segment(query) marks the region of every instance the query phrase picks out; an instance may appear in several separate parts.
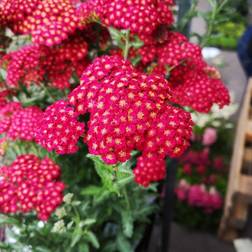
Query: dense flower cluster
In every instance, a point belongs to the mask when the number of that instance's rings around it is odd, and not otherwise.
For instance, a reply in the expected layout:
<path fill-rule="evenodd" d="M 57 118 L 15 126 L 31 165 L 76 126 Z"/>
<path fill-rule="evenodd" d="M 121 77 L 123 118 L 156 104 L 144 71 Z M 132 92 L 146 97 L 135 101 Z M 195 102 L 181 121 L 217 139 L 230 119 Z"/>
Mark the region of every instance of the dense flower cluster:
<path fill-rule="evenodd" d="M 1 91 L 1 82 L 0 84 L 0 107 L 4 106 L 7 102 L 8 100 L 7 98 L 10 93 L 9 90 L 5 89 L 2 89 Z"/>
<path fill-rule="evenodd" d="M 1 181 L 0 182 L 0 211 L 3 213 L 27 213 L 32 211 L 36 211 L 38 218 L 45 221 L 49 218 L 52 213 L 62 202 L 62 193 L 64 189 L 64 184 L 58 180 L 60 173 L 60 168 L 49 158 L 40 159 L 33 154 L 19 155 L 16 160 L 9 166 L 1 167 L 0 172 Z"/>
<path fill-rule="evenodd" d="M 217 190 L 213 187 L 212 186 L 209 190 L 209 192 L 204 185 L 191 185 L 184 180 L 181 180 L 175 192 L 178 199 L 183 202 L 187 202 L 189 206 L 202 208 L 206 213 L 211 213 L 221 208 L 223 204 L 223 200 L 221 196 Z"/>
<path fill-rule="evenodd" d="M 35 106 L 31 106 L 33 107 L 29 107 L 19 110 L 15 111 L 12 116 L 12 121 L 7 133 L 7 136 L 12 139 L 20 139 L 29 141 L 34 140 L 35 134 L 35 129 L 38 121 L 42 115 L 42 113 L 41 109 Z"/>
<path fill-rule="evenodd" d="M 20 110 L 21 108 L 21 104 L 17 102 L 11 102 L 4 105 L 4 106 L 0 108 L 0 134 L 2 134 L 8 131 L 8 130 L 11 125 L 12 120 L 12 116 L 14 112 Z"/>
<path fill-rule="evenodd" d="M 75 30 L 81 27 L 78 16 L 76 14 L 76 10 L 70 0 L 27 0 L 23 1 L 17 0 L 5 0 L 0 2 L 0 23 L 7 25 L 15 32 L 23 34 L 31 34 L 33 42 L 37 44 L 51 46 L 60 44 L 63 40 L 67 39 L 69 35 L 73 34 Z"/>
<path fill-rule="evenodd" d="M 25 46 L 16 51 L 6 55 L 5 56 L 7 63 L 7 84 L 11 87 L 16 87 L 21 83 L 27 86 L 31 84 L 38 84 L 47 78 L 49 81 L 51 86 L 61 89 L 69 87 L 69 80 L 75 71 L 79 76 L 85 68 L 87 63 L 86 64 L 85 58 L 88 52 L 87 48 L 87 44 L 85 40 L 77 36 L 71 38 L 60 45 L 50 48 L 38 45 L 31 45 Z"/>
<path fill-rule="evenodd" d="M 29 45 L 25 46 L 18 50 L 10 53 L 5 56 L 7 63 L 8 61 L 7 75 L 7 79 L 6 79 L 8 86 L 13 87 L 18 86 L 19 82 L 27 86 L 33 83 L 38 83 L 42 80 L 45 73 L 41 63 L 42 59 L 46 54 L 46 49 L 36 45 Z"/>
<path fill-rule="evenodd" d="M 6 104 L 0 111 L 0 134 L 4 134 L 9 138 L 14 140 L 19 139 L 29 141 L 34 140 L 35 136 L 35 129 L 39 119 L 42 115 L 42 111 L 39 108 L 35 106 L 24 108 L 23 109 L 20 103 L 12 102 Z"/>
<path fill-rule="evenodd" d="M 137 53 L 141 56 L 141 62 L 146 66 L 150 64 L 148 68 L 153 72 L 163 74 L 167 77 L 172 84 L 173 96 L 172 101 L 183 106 L 188 106 L 199 112 L 208 113 L 213 105 L 214 104 L 218 104 L 221 108 L 230 103 L 230 98 L 227 90 L 220 79 L 220 75 L 214 67 L 210 67 L 205 63 L 201 53 L 201 49 L 199 46 L 192 43 L 183 35 L 177 32 L 172 32 L 162 28 L 155 36 L 150 36 L 145 42 L 144 46 L 139 49 Z M 155 61 L 154 67 L 152 66 Z"/>
<path fill-rule="evenodd" d="M 81 85 L 72 91 L 69 97 L 69 100 L 79 114 L 90 113 L 90 119 L 88 123 L 88 130 L 86 140 L 90 153 L 101 156 L 106 163 L 113 164 L 119 162 L 123 162 L 129 159 L 132 150 L 137 149 L 143 152 L 142 159 L 147 158 L 144 162 L 148 162 L 148 159 L 154 160 L 162 165 L 155 168 L 156 172 L 151 173 L 151 168 L 147 170 L 140 165 L 141 159 L 135 171 L 136 180 L 143 185 L 148 185 L 150 181 L 155 180 L 159 177 L 158 173 L 164 174 L 164 157 L 168 155 L 174 157 L 181 155 L 188 146 L 191 133 L 191 128 L 192 124 L 190 114 L 178 108 L 173 107 L 167 104 L 170 98 L 170 83 L 158 75 L 148 75 L 138 72 L 127 62 L 116 56 L 104 56 L 95 60 L 84 72 L 81 79 Z M 149 155 L 156 151 L 156 155 Z"/>
<path fill-rule="evenodd" d="M 31 35 L 33 44 L 27 45 L 4 56 L 3 66 L 7 72 L 6 86 L 16 89 L 20 85 L 43 84 L 60 89 L 69 88 L 75 74 L 81 78 L 81 84 L 74 89 L 65 101 L 61 100 L 48 107 L 43 113 L 37 107 L 23 108 L 19 105 L 6 104 L 6 111 L 0 112 L 0 132 L 13 139 L 33 140 L 35 135 L 35 123 L 39 122 L 36 131 L 36 141 L 46 149 L 61 154 L 75 153 L 78 149 L 78 141 L 81 137 L 87 145 L 90 153 L 100 156 L 108 164 L 116 164 L 130 159 L 133 150 L 138 150 L 141 154 L 134 170 L 135 180 L 140 184 L 146 186 L 152 181 L 159 180 L 165 176 L 165 156 L 178 157 L 187 149 L 191 137 L 192 123 L 190 114 L 174 104 L 190 107 L 201 112 L 208 112 L 214 103 L 222 107 L 229 103 L 229 95 L 223 84 L 217 71 L 204 62 L 200 47 L 191 43 L 185 36 L 177 32 L 171 31 L 173 20 L 172 8 L 174 0 L 89 0 L 85 1 L 59 0 L 1 0 L 0 5 L 0 25 L 11 28 L 15 33 Z M 121 41 L 111 41 L 108 30 L 110 26 L 119 29 L 130 29 L 129 41 L 126 41 L 120 36 Z M 129 59 L 136 59 L 141 56 L 140 62 L 136 68 L 122 58 L 122 53 L 114 46 L 129 42 Z M 87 57 L 93 58 L 109 51 L 113 56 L 98 57 L 87 67 L 88 62 Z M 145 44 L 140 48 L 131 48 L 137 36 Z M 200 163 L 196 170 L 203 175 L 206 164 Z M 84 117 L 88 122 L 80 122 Z"/>
<path fill-rule="evenodd" d="M 185 69 L 181 70 L 178 66 L 178 69 L 173 70 L 178 72 L 175 72 L 179 79 L 183 75 L 186 79 L 179 85 L 174 88 L 173 92 L 173 96 L 172 100 L 176 103 L 178 103 L 183 106 L 187 106 L 191 107 L 197 111 L 205 113 L 209 112 L 213 104 L 218 104 L 221 108 L 226 105 L 230 103 L 230 99 L 229 94 L 227 88 L 223 84 L 221 80 L 217 79 L 213 79 L 207 75 L 204 71 L 197 69 L 192 69 L 188 68 L 185 73 Z M 175 83 L 179 83 L 176 77 L 171 80 Z"/>
<path fill-rule="evenodd" d="M 34 10 L 35 10 L 37 6 L 41 1 L 42 0 L 2 0 L 0 3 L 0 24 L 5 24 L 12 25 L 16 22 L 19 22 L 23 20 L 28 16 L 26 15 L 31 15 Z"/>
<path fill-rule="evenodd" d="M 77 113 L 73 109 L 67 102 L 63 101 L 58 101 L 47 108 L 43 115 L 39 121 L 40 122 L 36 132 L 36 141 L 49 151 L 55 150 L 59 154 L 73 153 L 78 150 L 77 143 L 80 136 L 84 134 L 84 124 L 77 121 Z"/>
<path fill-rule="evenodd" d="M 51 48 L 46 58 L 44 58 L 43 64 L 49 80 L 51 86 L 61 89 L 68 88 L 70 84 L 69 83 L 70 78 L 71 78 L 73 73 L 80 77 L 85 68 L 87 64 L 86 57 L 88 53 L 88 47 L 87 43 L 84 39 L 79 36 L 74 36 L 60 45 L 55 47 Z"/>
<path fill-rule="evenodd" d="M 153 33 L 158 26 L 162 24 L 171 25 L 173 21 L 173 16 L 172 12 L 170 8 L 173 4 L 173 1 L 159 0 L 143 0 L 145 1 L 135 0 L 131 1 L 125 0 L 96 0 L 94 1 L 89 1 L 85 2 L 79 7 L 81 15 L 86 18 L 95 15 L 99 17 L 102 23 L 103 23 L 107 26 L 112 26 L 119 29 L 130 29 L 131 32 L 142 36 L 147 36 Z"/>
<path fill-rule="evenodd" d="M 158 61 L 159 65 L 164 65 L 170 67 L 174 67 L 183 63 L 192 64 L 194 64 L 200 66 L 204 65 L 201 53 L 201 48 L 197 45 L 189 42 L 187 38 L 183 35 L 177 32 L 169 32 L 167 36 L 168 38 L 166 42 L 162 44 L 161 45 L 158 49 Z"/>

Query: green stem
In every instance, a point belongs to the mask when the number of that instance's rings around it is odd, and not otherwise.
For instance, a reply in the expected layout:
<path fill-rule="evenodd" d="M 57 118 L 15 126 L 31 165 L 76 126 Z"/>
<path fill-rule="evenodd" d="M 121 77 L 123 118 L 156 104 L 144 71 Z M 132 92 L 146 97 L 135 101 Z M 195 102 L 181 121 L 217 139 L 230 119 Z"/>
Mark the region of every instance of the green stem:
<path fill-rule="evenodd" d="M 123 50 L 123 54 L 124 60 L 127 60 L 130 47 L 129 37 L 130 33 L 130 32 L 128 29 L 125 35 L 125 39 L 124 37 L 125 41 L 125 45 Z"/>
<path fill-rule="evenodd" d="M 126 201 L 127 209 L 130 210 L 131 206 L 130 208 L 130 204 L 127 191 L 125 187 L 123 190 L 124 197 Z"/>

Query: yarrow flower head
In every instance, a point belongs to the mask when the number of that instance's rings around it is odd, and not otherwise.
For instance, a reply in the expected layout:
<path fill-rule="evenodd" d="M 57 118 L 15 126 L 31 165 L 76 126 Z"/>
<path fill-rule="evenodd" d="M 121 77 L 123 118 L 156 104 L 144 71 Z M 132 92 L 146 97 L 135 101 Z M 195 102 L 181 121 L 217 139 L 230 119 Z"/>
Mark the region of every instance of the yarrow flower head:
<path fill-rule="evenodd" d="M 20 139 L 28 141 L 34 140 L 36 127 L 38 121 L 42 115 L 42 112 L 40 108 L 35 106 L 25 108 L 15 111 L 12 116 L 12 121 L 7 133 L 7 136 L 12 139 Z"/>
<path fill-rule="evenodd" d="M 187 38 L 183 35 L 177 32 L 169 32 L 167 36 L 168 40 L 159 47 L 158 54 L 158 62 L 160 65 L 164 65 L 168 67 L 174 67 L 180 64 L 185 62 L 187 63 L 200 65 L 204 64 L 203 61 L 201 52 L 201 48 L 197 45 L 189 42 Z"/>
<path fill-rule="evenodd" d="M 230 103 L 230 97 L 227 88 L 223 84 L 221 80 L 217 79 L 213 79 L 207 75 L 204 71 L 195 69 L 191 69 L 187 72 L 178 72 L 181 70 L 179 69 L 173 71 L 179 71 L 175 74 L 180 77 L 182 73 L 184 74 L 185 81 L 178 85 L 174 87 L 172 100 L 177 103 L 183 106 L 188 106 L 199 112 L 208 113 L 213 105 L 214 104 L 218 104 L 220 108 L 221 108 Z M 176 76 L 172 81 L 176 84 Z"/>
<path fill-rule="evenodd" d="M 6 24 L 6 23 L 13 26 L 14 22 L 18 22 L 23 20 L 28 16 L 26 15 L 31 15 L 34 10 L 35 10 L 37 6 L 41 1 L 42 0 L 2 0 L 0 3 L 0 24 Z"/>
<path fill-rule="evenodd" d="M 15 111 L 19 111 L 21 108 L 21 104 L 17 102 L 10 102 L 6 104 L 1 108 L 0 109 L 0 134 L 6 133 L 11 125 L 12 120 L 12 116 Z"/>
<path fill-rule="evenodd" d="M 7 63 L 7 85 L 11 87 L 15 87 L 19 85 L 20 82 L 27 86 L 28 86 L 32 83 L 36 83 L 42 81 L 45 72 L 41 64 L 41 60 L 46 54 L 46 49 L 40 46 L 34 45 L 27 45 L 16 51 L 10 53 L 5 56 Z"/>
<path fill-rule="evenodd" d="M 47 108 L 43 114 L 41 118 L 39 125 L 36 130 L 36 141 L 45 148 L 50 151 L 55 150 L 59 154 L 75 153 L 78 149 L 77 143 L 79 138 L 84 134 L 84 124 L 77 121 L 77 117 L 78 115 L 68 103 L 64 101 L 58 101 Z"/>
<path fill-rule="evenodd" d="M 54 211 L 61 203 L 63 197 L 62 193 L 64 189 L 64 184 L 58 180 L 60 175 L 60 167 L 48 158 L 41 159 L 32 154 L 19 155 L 16 160 L 11 165 L 0 168 L 0 174 L 1 178 L 0 185 L 0 211 L 3 213 L 27 213 L 32 211 L 36 212 L 39 219 L 46 221 Z"/>
<path fill-rule="evenodd" d="M 69 96 L 69 101 L 75 109 L 78 114 L 83 115 L 89 113 L 90 117 L 87 134 L 84 141 L 88 144 L 90 154 L 100 155 L 105 162 L 109 164 L 115 164 L 118 162 L 124 162 L 129 159 L 132 150 L 137 149 L 143 152 L 142 156 L 139 163 L 150 163 L 148 159 L 157 163 L 156 171 L 151 172 L 153 166 L 149 168 L 150 173 L 146 173 L 146 169 L 141 165 L 137 166 L 135 174 L 136 180 L 142 185 L 146 186 L 152 181 L 165 177 L 164 158 L 168 155 L 174 157 L 181 155 L 188 146 L 191 133 L 192 122 L 190 114 L 178 108 L 173 107 L 167 104 L 170 98 L 170 84 L 163 78 L 158 75 L 148 75 L 134 70 L 130 63 L 117 56 L 104 56 L 95 60 L 84 72 L 81 79 L 81 85 L 72 91 Z M 152 156 L 153 151 L 158 154 Z"/>
<path fill-rule="evenodd" d="M 60 45 L 49 48 L 45 46 L 37 45 L 29 45 L 22 47 L 18 50 L 5 55 L 3 60 L 7 61 L 7 85 L 11 87 L 17 87 L 20 83 L 26 86 L 33 84 L 39 85 L 43 81 L 48 80 L 50 86 L 60 89 L 68 88 L 70 86 L 69 81 L 74 71 L 78 76 L 85 68 L 87 63 L 85 59 L 88 52 L 87 43 L 82 37 L 77 36 L 71 38 Z"/>
<path fill-rule="evenodd" d="M 230 99 L 228 91 L 220 79 L 220 74 L 215 68 L 207 65 L 202 56 L 201 49 L 199 46 L 192 43 L 183 35 L 177 32 L 167 31 L 165 28 L 163 32 L 161 29 L 161 35 L 157 36 L 158 39 L 150 37 L 143 47 L 139 49 L 138 53 L 141 55 L 143 64 L 151 63 L 156 59 L 157 63 L 154 67 L 150 66 L 149 68 L 152 72 L 162 74 L 167 77 L 172 84 L 172 101 L 183 106 L 188 106 L 199 112 L 208 113 L 214 104 L 218 104 L 220 108 L 221 108 L 230 103 Z"/>
<path fill-rule="evenodd" d="M 0 15 L 1 13 L 0 23 L 11 27 L 14 32 L 22 34 L 28 34 L 32 35 L 32 41 L 37 44 L 50 46 L 59 44 L 66 39 L 79 28 L 82 28 L 73 3 L 69 0 L 27 0 L 23 1 L 17 0 L 5 0 L 0 2 Z"/>
<path fill-rule="evenodd" d="M 79 7 L 80 9 L 79 13 L 83 15 L 84 17 L 97 16 L 100 18 L 101 22 L 108 26 L 112 26 L 119 29 L 130 29 L 131 33 L 142 35 L 150 35 L 160 24 L 164 24 L 171 25 L 173 22 L 173 16 L 172 12 L 170 8 L 173 4 L 172 1 L 156 0 L 143 0 L 145 1 L 135 0 L 131 1 L 125 0 L 98 0 L 96 1 L 89 1 L 85 2 Z"/>
<path fill-rule="evenodd" d="M 42 114 L 42 112 L 39 107 L 34 106 L 23 108 L 20 103 L 12 102 L 6 104 L 0 111 L 0 134 L 5 133 L 6 137 L 14 140 L 19 139 L 23 140 L 30 141 L 34 140 L 35 136 L 35 131 L 37 123 Z"/>

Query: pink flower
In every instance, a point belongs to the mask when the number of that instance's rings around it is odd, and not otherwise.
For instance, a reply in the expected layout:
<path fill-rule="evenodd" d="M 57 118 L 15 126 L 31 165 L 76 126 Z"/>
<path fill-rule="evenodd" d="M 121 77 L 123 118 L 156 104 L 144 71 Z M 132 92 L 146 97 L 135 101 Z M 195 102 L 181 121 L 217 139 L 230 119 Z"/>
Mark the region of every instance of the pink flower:
<path fill-rule="evenodd" d="M 177 197 L 180 201 L 182 201 L 186 200 L 189 188 L 190 188 L 190 186 L 187 182 L 187 181 L 183 179 L 181 180 L 180 180 L 178 185 L 176 189 L 175 188 L 175 193 Z"/>
<path fill-rule="evenodd" d="M 223 200 L 220 194 L 216 189 L 215 187 L 211 187 L 208 194 L 208 201 L 206 202 L 205 209 L 206 212 L 210 213 L 221 208 L 223 204 Z"/>
<path fill-rule="evenodd" d="M 204 133 L 202 141 L 203 145 L 208 146 L 209 146 L 215 143 L 217 139 L 217 132 L 215 128 L 206 128 L 204 132 Z"/>
<path fill-rule="evenodd" d="M 194 206 L 201 207 L 205 205 L 207 193 L 206 189 L 204 185 L 193 185 L 189 188 L 188 197 L 188 204 L 192 206 Z"/>

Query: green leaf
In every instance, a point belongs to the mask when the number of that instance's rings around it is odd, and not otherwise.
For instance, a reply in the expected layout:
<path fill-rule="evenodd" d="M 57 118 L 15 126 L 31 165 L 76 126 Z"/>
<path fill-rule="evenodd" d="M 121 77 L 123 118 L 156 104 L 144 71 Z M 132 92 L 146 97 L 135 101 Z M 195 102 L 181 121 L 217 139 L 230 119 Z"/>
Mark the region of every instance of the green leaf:
<path fill-rule="evenodd" d="M 37 249 L 34 251 L 39 252 L 50 252 L 51 250 L 44 247 L 39 246 L 35 248 Z"/>
<path fill-rule="evenodd" d="M 130 238 L 131 236 L 132 238 L 133 230 L 133 219 L 132 215 L 130 211 L 123 211 L 121 212 L 122 220 L 123 232 L 125 235 L 126 236 Z"/>
<path fill-rule="evenodd" d="M 4 69 L 0 69 L 0 74 L 3 79 L 6 80 L 7 73 L 6 72 Z"/>
<path fill-rule="evenodd" d="M 3 224 L 8 224 L 12 225 L 19 226 L 21 225 L 18 220 L 14 218 L 1 215 L 0 216 L 0 225 Z"/>
<path fill-rule="evenodd" d="M 141 61 L 141 56 L 139 55 L 135 57 L 136 58 L 131 59 L 131 63 L 135 66 Z"/>
<path fill-rule="evenodd" d="M 115 192 L 119 193 L 115 183 L 114 182 L 115 177 L 114 174 L 113 166 L 109 165 L 107 165 L 97 156 L 92 155 L 88 154 L 87 157 L 88 157 L 94 161 L 95 167 L 97 173 L 100 177 L 102 181 L 104 186 L 108 191 Z"/>
<path fill-rule="evenodd" d="M 96 249 L 100 248 L 100 245 L 96 236 L 93 232 L 89 231 L 86 231 L 85 233 L 85 237 Z"/>
<path fill-rule="evenodd" d="M 98 186 L 90 185 L 92 186 L 89 186 L 81 190 L 81 195 L 86 195 L 93 196 L 102 192 L 103 190 L 103 188 Z"/>
<path fill-rule="evenodd" d="M 135 40 L 131 42 L 130 43 L 131 46 L 137 49 L 138 49 L 144 45 L 144 42 L 141 40 L 140 40 L 138 36 L 133 37 L 135 38 Z"/>
<path fill-rule="evenodd" d="M 89 226 L 97 222 L 96 221 L 96 220 L 92 218 L 87 218 L 89 219 L 85 219 L 85 220 L 80 222 L 80 225 L 83 226 Z"/>
<path fill-rule="evenodd" d="M 0 249 L 2 249 L 6 251 L 11 251 L 11 246 L 10 245 L 3 242 L 0 242 Z"/>
<path fill-rule="evenodd" d="M 79 244 L 79 250 L 77 251 L 84 252 L 89 252 L 90 251 L 89 248 L 88 244 L 84 243 L 83 244 Z"/>
<path fill-rule="evenodd" d="M 81 230 L 78 231 L 80 232 L 74 232 L 72 238 L 71 244 L 70 247 L 73 248 L 80 240 L 82 236 Z"/>
<path fill-rule="evenodd" d="M 114 43 L 121 48 L 122 46 L 122 40 L 121 42 L 123 35 L 120 30 L 118 30 L 112 27 L 108 27 L 110 28 L 108 29 L 111 37 Z"/>
<path fill-rule="evenodd" d="M 116 240 L 117 246 L 118 246 L 118 250 L 121 252 L 133 252 L 133 250 L 130 243 L 129 242 L 122 234 L 119 234 Z"/>

